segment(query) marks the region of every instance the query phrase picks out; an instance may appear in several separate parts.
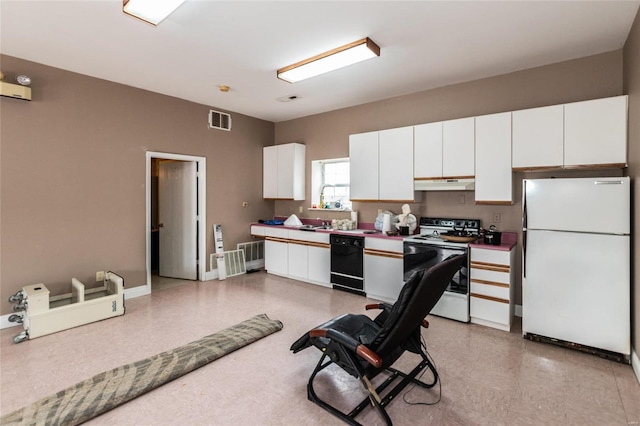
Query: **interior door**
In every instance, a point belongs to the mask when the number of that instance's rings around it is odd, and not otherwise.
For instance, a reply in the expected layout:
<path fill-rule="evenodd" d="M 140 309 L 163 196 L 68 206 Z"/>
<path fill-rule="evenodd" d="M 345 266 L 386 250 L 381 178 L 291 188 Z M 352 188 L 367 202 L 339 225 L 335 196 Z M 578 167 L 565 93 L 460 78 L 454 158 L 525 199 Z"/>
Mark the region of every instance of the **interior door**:
<path fill-rule="evenodd" d="M 197 162 L 171 161 L 161 161 L 158 166 L 158 209 L 159 231 L 159 276 L 193 280 L 197 279 L 197 171 Z"/>

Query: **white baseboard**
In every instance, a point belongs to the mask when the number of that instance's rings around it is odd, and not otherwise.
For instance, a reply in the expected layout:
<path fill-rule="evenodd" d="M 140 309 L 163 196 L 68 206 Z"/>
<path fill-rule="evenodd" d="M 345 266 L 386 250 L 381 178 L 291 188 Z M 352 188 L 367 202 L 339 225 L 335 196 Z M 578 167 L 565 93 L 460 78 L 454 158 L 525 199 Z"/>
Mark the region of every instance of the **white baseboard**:
<path fill-rule="evenodd" d="M 205 272 L 205 276 L 203 280 L 204 281 L 209 281 L 214 280 L 219 278 L 219 275 L 217 269 L 212 269 L 214 270 L 207 271 Z"/>
<path fill-rule="evenodd" d="M 146 285 L 143 285 L 139 286 L 128 288 L 124 290 L 124 294 L 125 300 L 128 299 L 142 296 L 149 295 L 150 294 L 150 290 Z"/>
<path fill-rule="evenodd" d="M 640 359 L 637 352 L 636 353 L 635 348 L 632 347 L 631 354 L 631 364 L 634 372 L 639 383 L 640 383 Z"/>
<path fill-rule="evenodd" d="M 8 314 L 6 315 L 0 316 L 0 329 L 4 329 L 10 327 L 21 326 L 21 324 L 9 322 L 8 318 L 12 314 Z"/>
<path fill-rule="evenodd" d="M 520 317 L 522 317 L 522 305 L 515 305 L 515 316 Z"/>

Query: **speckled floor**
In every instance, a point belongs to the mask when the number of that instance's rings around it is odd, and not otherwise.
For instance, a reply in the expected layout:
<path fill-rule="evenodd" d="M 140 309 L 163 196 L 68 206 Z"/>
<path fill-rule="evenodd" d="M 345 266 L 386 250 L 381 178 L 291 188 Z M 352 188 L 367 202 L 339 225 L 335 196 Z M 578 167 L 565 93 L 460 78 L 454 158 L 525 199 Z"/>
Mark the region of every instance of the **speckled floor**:
<path fill-rule="evenodd" d="M 176 380 L 90 421 L 91 425 L 315 425 L 342 424 L 338 419 L 306 400 L 306 382 L 321 353 L 312 348 L 295 355 L 288 350 L 292 342 L 312 327 L 345 312 L 362 313 L 369 299 L 270 275 L 261 272 L 231 278 L 224 281 L 169 283 L 149 296 L 126 300 L 127 312 L 124 316 L 95 323 L 14 345 L 10 339 L 20 330 L 14 327 L 0 331 L 0 412 L 5 414 L 101 372 L 182 345 L 261 313 L 284 322 L 284 329 Z M 409 405 L 400 398 L 389 405 L 388 412 L 397 425 L 640 425 L 640 387 L 631 367 L 555 346 L 523 340 L 518 329 L 510 333 L 429 316 L 431 326 L 424 333 L 428 348 L 437 365 L 442 381 L 442 400 L 434 406 Z M 337 370 L 329 368 L 316 380 L 318 393 L 331 401 L 361 399 L 360 385 Z M 437 390 L 415 389 L 406 396 L 406 400 L 428 402 L 437 400 Z M 369 408 L 357 419 L 365 425 L 382 424 L 376 413 Z M 396 364 L 402 369 L 410 368 L 418 361 L 406 354 Z"/>

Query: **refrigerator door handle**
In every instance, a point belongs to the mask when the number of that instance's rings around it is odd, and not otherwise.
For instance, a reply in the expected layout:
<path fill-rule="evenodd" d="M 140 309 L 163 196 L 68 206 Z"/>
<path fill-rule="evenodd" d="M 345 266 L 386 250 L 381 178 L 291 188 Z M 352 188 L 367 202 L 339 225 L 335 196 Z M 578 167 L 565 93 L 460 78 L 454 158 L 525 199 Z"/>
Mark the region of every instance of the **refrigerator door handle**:
<path fill-rule="evenodd" d="M 523 278 L 526 278 L 526 262 L 527 258 L 526 258 L 527 238 L 527 230 L 523 228 L 523 245 L 522 249 L 523 257 L 523 271 L 522 269 L 523 274 Z"/>
<path fill-rule="evenodd" d="M 523 181 L 523 214 L 522 218 L 523 234 L 523 246 L 522 250 L 523 256 L 523 278 L 527 277 L 526 276 L 526 251 L 527 241 L 526 237 L 527 231 L 527 212 L 526 195 L 527 195 L 526 186 L 527 182 L 525 178 Z"/>
<path fill-rule="evenodd" d="M 603 181 L 597 180 L 593 183 L 595 183 L 595 185 L 614 185 L 623 184 L 623 181 Z"/>
<path fill-rule="evenodd" d="M 523 180 L 523 208 L 522 225 L 523 229 L 527 229 L 527 206 L 526 199 L 527 201 L 526 194 L 526 180 Z"/>

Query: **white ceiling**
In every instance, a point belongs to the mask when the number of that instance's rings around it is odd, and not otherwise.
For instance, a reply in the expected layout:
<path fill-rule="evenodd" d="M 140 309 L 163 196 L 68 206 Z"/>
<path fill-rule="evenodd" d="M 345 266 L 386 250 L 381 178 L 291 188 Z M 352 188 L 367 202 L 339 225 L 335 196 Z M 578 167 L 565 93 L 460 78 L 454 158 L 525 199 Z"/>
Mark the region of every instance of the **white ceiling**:
<path fill-rule="evenodd" d="M 92 76 L 275 122 L 286 120 L 457 83 L 619 49 L 623 46 L 639 7 L 640 1 L 388 1 L 220 1 L 188 0 L 156 28 L 122 13 L 121 1 L 80 0 L 70 1 L 1 1 L 0 5 L 0 52 L 9 55 Z M 295 84 L 276 79 L 276 69 L 364 37 L 369 37 L 381 47 L 380 57 Z M 297 100 L 285 104 L 276 98 L 298 95 Z M 232 87 L 227 94 L 217 90 L 221 84 Z M 39 82 L 35 78 L 31 86 L 36 90 Z"/>

